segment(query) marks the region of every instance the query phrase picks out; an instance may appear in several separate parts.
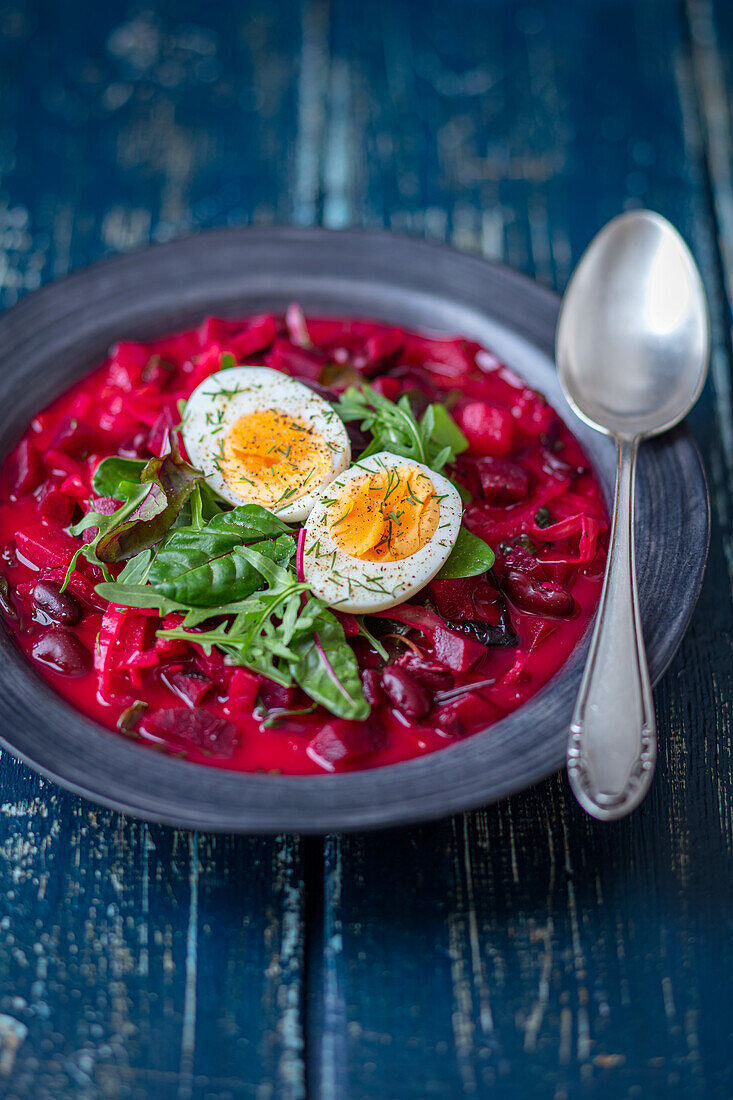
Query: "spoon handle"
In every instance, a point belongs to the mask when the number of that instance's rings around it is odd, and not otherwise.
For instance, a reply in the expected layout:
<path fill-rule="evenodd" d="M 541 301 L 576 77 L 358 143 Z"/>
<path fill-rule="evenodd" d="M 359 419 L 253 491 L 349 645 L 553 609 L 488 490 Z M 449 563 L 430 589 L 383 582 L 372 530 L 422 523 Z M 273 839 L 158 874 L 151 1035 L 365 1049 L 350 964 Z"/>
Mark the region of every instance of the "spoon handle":
<path fill-rule="evenodd" d="M 568 748 L 568 777 L 577 800 L 590 815 L 601 820 L 613 820 L 626 815 L 642 801 L 650 785 L 656 758 L 656 728 L 653 700 L 641 625 L 636 580 L 634 536 L 634 496 L 638 439 L 617 442 L 617 472 L 613 519 L 606 573 L 590 650 L 572 720 Z"/>

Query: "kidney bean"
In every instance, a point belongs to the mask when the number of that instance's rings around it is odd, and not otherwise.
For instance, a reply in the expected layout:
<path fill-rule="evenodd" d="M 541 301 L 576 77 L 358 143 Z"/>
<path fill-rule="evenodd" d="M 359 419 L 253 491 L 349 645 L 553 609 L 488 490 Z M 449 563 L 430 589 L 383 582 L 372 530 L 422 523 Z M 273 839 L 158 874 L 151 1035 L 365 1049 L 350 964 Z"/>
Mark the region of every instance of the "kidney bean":
<path fill-rule="evenodd" d="M 40 580 L 36 584 L 33 590 L 33 601 L 36 609 L 54 623 L 68 625 L 76 625 L 82 617 L 82 608 L 78 600 L 68 592 L 61 592 L 59 586 L 52 581 Z"/>
<path fill-rule="evenodd" d="M 504 575 L 503 586 L 505 591 L 514 604 L 520 609 L 532 613 L 565 618 L 571 614 L 575 606 L 573 598 L 566 590 L 552 586 L 552 582 L 543 582 L 522 572 L 510 570 Z"/>
<path fill-rule="evenodd" d="M 92 658 L 90 652 L 77 636 L 60 626 L 55 626 L 46 631 L 33 645 L 32 654 L 35 659 L 51 670 L 70 676 L 80 676 L 89 672 L 92 666 Z"/>
<path fill-rule="evenodd" d="M 427 691 L 419 681 L 402 668 L 392 665 L 384 670 L 381 677 L 381 686 L 390 703 L 404 714 L 409 719 L 418 719 L 426 717 L 431 709 L 431 702 Z"/>

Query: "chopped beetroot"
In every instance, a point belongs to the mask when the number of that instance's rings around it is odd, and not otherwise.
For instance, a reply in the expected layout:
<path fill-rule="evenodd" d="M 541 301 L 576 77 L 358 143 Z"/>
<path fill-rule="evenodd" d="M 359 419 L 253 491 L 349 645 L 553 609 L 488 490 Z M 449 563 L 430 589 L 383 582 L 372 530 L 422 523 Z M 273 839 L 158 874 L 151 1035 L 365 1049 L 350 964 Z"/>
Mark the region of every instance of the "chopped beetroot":
<path fill-rule="evenodd" d="M 80 545 L 78 541 L 70 536 L 60 526 L 40 523 L 16 532 L 16 543 L 19 554 L 37 569 L 67 567 Z"/>
<path fill-rule="evenodd" d="M 460 672 L 467 671 L 486 655 L 486 648 L 470 638 L 460 635 L 449 629 L 438 615 L 426 608 L 407 603 L 376 614 L 381 618 L 390 618 L 421 631 L 432 646 L 434 656 L 437 661 L 453 671 Z"/>
<path fill-rule="evenodd" d="M 335 611 L 335 615 L 343 628 L 346 638 L 350 638 L 358 636 L 360 632 L 358 622 L 354 615 L 347 613 Z"/>
<path fill-rule="evenodd" d="M 77 500 L 73 496 L 52 487 L 39 501 L 39 514 L 42 520 L 47 523 L 56 525 L 60 527 L 67 527 L 71 522 L 73 514 L 77 504 Z"/>
<path fill-rule="evenodd" d="M 481 350 L 479 344 L 460 338 L 440 340 L 410 335 L 406 345 L 406 352 L 412 362 L 419 364 L 439 383 L 460 387 L 461 383 L 476 370 L 476 354 Z"/>
<path fill-rule="evenodd" d="M 456 410 L 456 419 L 469 444 L 469 454 L 502 458 L 512 450 L 514 439 L 514 424 L 512 415 L 509 410 L 481 401 L 467 403 Z"/>
<path fill-rule="evenodd" d="M 323 368 L 328 362 L 328 357 L 319 352 L 294 346 L 286 340 L 278 339 L 274 343 L 272 349 L 266 358 L 266 365 L 272 369 L 278 370 L 294 377 L 311 380 L 318 381 Z"/>
<path fill-rule="evenodd" d="M 42 481 L 44 477 L 44 464 L 38 450 L 32 441 L 26 436 L 7 459 L 3 468 L 3 479 L 5 491 L 13 499 L 33 492 Z"/>
<path fill-rule="evenodd" d="M 275 319 L 272 315 L 265 315 L 259 318 L 255 318 L 244 330 L 229 338 L 229 345 L 238 361 L 246 361 L 248 357 L 267 350 L 277 337 L 277 329 Z"/>
<path fill-rule="evenodd" d="M 131 392 L 139 382 L 143 371 L 150 358 L 150 351 L 146 345 L 129 341 L 121 341 L 112 350 L 110 363 L 107 374 L 108 383 L 126 392 Z"/>
<path fill-rule="evenodd" d="M 214 686 L 212 681 L 198 671 L 186 670 L 178 670 L 163 673 L 161 678 L 170 688 L 174 693 L 191 706 L 197 706 L 210 693 Z"/>
<path fill-rule="evenodd" d="M 364 374 L 373 375 L 390 367 L 398 358 L 404 347 L 405 341 L 404 332 L 400 329 L 382 329 L 371 334 L 365 344 L 366 365 L 362 369 Z"/>
<path fill-rule="evenodd" d="M 525 499 L 529 491 L 530 477 L 528 471 L 516 464 L 503 459 L 486 456 L 473 461 L 480 488 L 480 494 L 487 503 L 494 505 L 506 505 L 513 504 Z"/>
<path fill-rule="evenodd" d="M 236 668 L 229 683 L 227 702 L 225 706 L 226 713 L 231 717 L 251 714 L 255 705 L 260 688 L 261 678 L 253 672 L 243 668 Z"/>
<path fill-rule="evenodd" d="M 402 386 L 400 382 L 397 378 L 385 376 L 373 379 L 372 386 L 375 391 L 393 402 L 397 401 L 402 391 Z"/>
<path fill-rule="evenodd" d="M 434 580 L 430 585 L 430 594 L 443 620 L 470 619 L 480 618 L 492 623 L 497 622 L 501 596 L 495 585 L 481 576 L 447 580 Z"/>
<path fill-rule="evenodd" d="M 442 691 L 451 688 L 454 683 L 454 675 L 440 663 L 428 660 L 408 651 L 397 660 L 395 664 L 407 670 L 410 675 L 431 691 Z"/>
<path fill-rule="evenodd" d="M 458 698 L 439 707 L 435 712 L 434 719 L 437 727 L 450 736 L 460 738 L 486 727 L 496 720 L 499 715 L 495 707 L 476 692 L 467 692 Z"/>
<path fill-rule="evenodd" d="M 376 705 L 385 701 L 385 697 L 381 687 L 381 673 L 375 668 L 363 668 L 361 674 L 362 685 L 365 697 L 370 706 Z"/>
<path fill-rule="evenodd" d="M 486 654 L 486 649 L 484 645 L 468 637 L 459 634 L 443 625 L 435 630 L 433 645 L 435 659 L 448 668 L 458 672 L 466 672 L 478 663 Z"/>
<path fill-rule="evenodd" d="M 192 646 L 183 639 L 156 637 L 155 646 L 161 660 L 187 659 L 192 653 Z M 182 625 L 184 617 L 181 613 L 174 612 L 167 615 L 163 618 L 160 629 L 165 630 L 172 630 L 177 629 Z"/>
<path fill-rule="evenodd" d="M 147 342 L 122 341 L 102 366 L 36 416 L 26 436 L 5 463 L 0 484 L 0 541 L 3 573 L 0 586 L 19 645 L 59 691 L 94 719 L 113 728 L 134 709 L 133 733 L 173 752 L 240 770 L 277 770 L 287 773 L 348 770 L 403 760 L 484 728 L 525 701 L 554 673 L 586 630 L 601 588 L 608 526 L 602 496 L 585 454 L 547 401 L 479 345 L 460 337 L 432 338 L 364 319 L 311 318 L 295 305 L 285 317 L 269 314 L 237 319 L 209 318 L 196 329 Z M 345 387 L 366 379 L 392 402 L 404 394 L 418 419 L 431 402 L 441 402 L 464 427 L 471 446 L 448 471 L 470 492 L 463 516 L 466 528 L 489 543 L 498 554 L 494 570 L 475 577 L 432 582 L 425 594 L 427 605 L 403 604 L 368 620 L 376 642 L 359 633 L 355 619 L 336 610 L 357 664 L 371 713 L 364 722 L 346 722 L 311 702 L 301 688 L 282 687 L 228 661 L 216 647 L 208 656 L 194 638 L 159 638 L 159 632 L 182 627 L 183 615 L 109 605 L 95 593 L 103 572 L 82 556 L 62 593 L 68 562 L 82 541 L 66 534 L 80 511 L 111 515 L 120 502 L 94 496 L 91 479 L 99 462 L 111 455 L 144 459 L 167 453 L 175 436 L 181 405 L 200 382 L 232 363 L 270 366 L 296 378 L 331 404 Z M 373 440 L 357 421 L 346 425 L 355 459 Z M 72 656 L 66 641 L 83 648 Z"/>
<path fill-rule="evenodd" d="M 200 349 L 206 352 L 214 345 L 220 346 L 227 342 L 237 327 L 236 323 L 230 320 L 211 316 L 204 319 L 196 331 L 197 342 Z"/>
<path fill-rule="evenodd" d="M 381 675 L 380 685 L 384 694 L 392 705 L 407 718 L 414 721 L 418 721 L 424 718 L 429 714 L 431 707 L 430 697 L 423 683 L 404 668 L 395 664 L 386 666 Z"/>
<path fill-rule="evenodd" d="M 170 449 L 170 439 L 173 431 L 180 419 L 176 411 L 170 406 L 166 406 L 156 418 L 150 430 L 147 441 L 147 447 L 151 454 L 160 457 L 167 453 Z"/>
<path fill-rule="evenodd" d="M 260 685 L 259 692 L 259 699 L 263 707 L 267 711 L 273 709 L 285 709 L 291 707 L 293 699 L 295 693 L 293 688 L 285 687 L 267 678 L 263 678 Z"/>
<path fill-rule="evenodd" d="M 163 390 L 174 377 L 176 373 L 176 366 L 162 359 L 159 354 L 151 357 L 147 364 L 143 370 L 141 377 L 142 382 L 151 385 L 156 390 Z"/>
<path fill-rule="evenodd" d="M 194 646 L 194 663 L 201 674 L 207 677 L 216 684 L 224 688 L 231 677 L 233 668 L 225 663 L 223 654 L 218 649 L 213 649 L 207 654 L 198 646 Z"/>
<path fill-rule="evenodd" d="M 66 478 L 77 477 L 83 481 L 85 474 L 85 466 L 77 459 L 63 451 L 56 450 L 51 448 L 45 452 L 43 459 L 47 472 L 52 475 L 61 475 Z"/>
<path fill-rule="evenodd" d="M 191 748 L 204 754 L 231 758 L 236 750 L 239 740 L 239 730 L 232 722 L 225 718 L 216 716 L 201 708 L 175 707 L 156 711 L 144 717 L 141 726 L 141 731 L 170 745 L 175 748 Z"/>
<path fill-rule="evenodd" d="M 101 442 L 97 432 L 78 418 L 69 416 L 65 418 L 58 427 L 56 432 L 50 444 L 51 449 L 77 458 L 85 456 L 97 448 Z"/>
<path fill-rule="evenodd" d="M 365 724 L 341 719 L 335 719 L 325 724 L 307 746 L 307 755 L 327 771 L 334 771 L 339 767 L 369 755 L 379 747 L 369 728 Z"/>
<path fill-rule="evenodd" d="M 308 331 L 306 319 L 302 309 L 298 303 L 291 303 L 288 307 L 285 314 L 285 323 L 289 338 L 292 344 L 304 348 L 308 348 L 312 347 L 312 343 Z"/>
<path fill-rule="evenodd" d="M 221 359 L 224 349 L 220 344 L 214 344 L 195 358 L 193 367 L 186 381 L 186 396 L 190 395 L 193 390 L 214 373 L 221 369 Z"/>

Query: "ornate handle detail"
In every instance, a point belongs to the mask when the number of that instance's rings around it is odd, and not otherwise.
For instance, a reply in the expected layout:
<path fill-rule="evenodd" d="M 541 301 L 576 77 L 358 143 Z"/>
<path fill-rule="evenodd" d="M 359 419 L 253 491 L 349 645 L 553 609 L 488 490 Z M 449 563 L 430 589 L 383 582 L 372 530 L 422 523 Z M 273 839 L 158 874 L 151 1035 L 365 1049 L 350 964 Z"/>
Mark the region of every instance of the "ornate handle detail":
<path fill-rule="evenodd" d="M 634 537 L 634 506 L 636 462 L 638 443 L 637 439 L 617 441 L 617 474 L 613 519 L 607 568 L 589 655 L 571 724 L 568 748 L 568 777 L 577 800 L 588 813 L 601 820 L 613 820 L 626 815 L 642 801 L 650 785 L 656 760 L 656 728 L 653 700 L 641 626 L 636 580 Z"/>

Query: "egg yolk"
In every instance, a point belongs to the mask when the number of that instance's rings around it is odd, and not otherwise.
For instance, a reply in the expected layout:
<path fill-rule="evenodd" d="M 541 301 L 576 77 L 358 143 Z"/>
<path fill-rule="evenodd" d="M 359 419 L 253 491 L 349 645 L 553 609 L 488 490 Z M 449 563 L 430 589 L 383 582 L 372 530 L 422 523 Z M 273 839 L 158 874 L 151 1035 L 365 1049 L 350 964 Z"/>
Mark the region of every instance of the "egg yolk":
<path fill-rule="evenodd" d="M 277 409 L 264 409 L 243 416 L 233 424 L 222 444 L 218 462 L 220 471 L 229 488 L 244 500 L 269 508 L 287 505 L 319 486 L 333 469 L 330 447 L 317 430 L 298 418 Z"/>
<path fill-rule="evenodd" d="M 339 548 L 351 556 L 366 561 L 397 561 L 413 555 L 429 541 L 437 528 L 440 516 L 439 502 L 431 478 L 418 468 L 405 466 L 396 468 L 385 468 L 348 482 L 328 510 L 329 531 Z"/>

